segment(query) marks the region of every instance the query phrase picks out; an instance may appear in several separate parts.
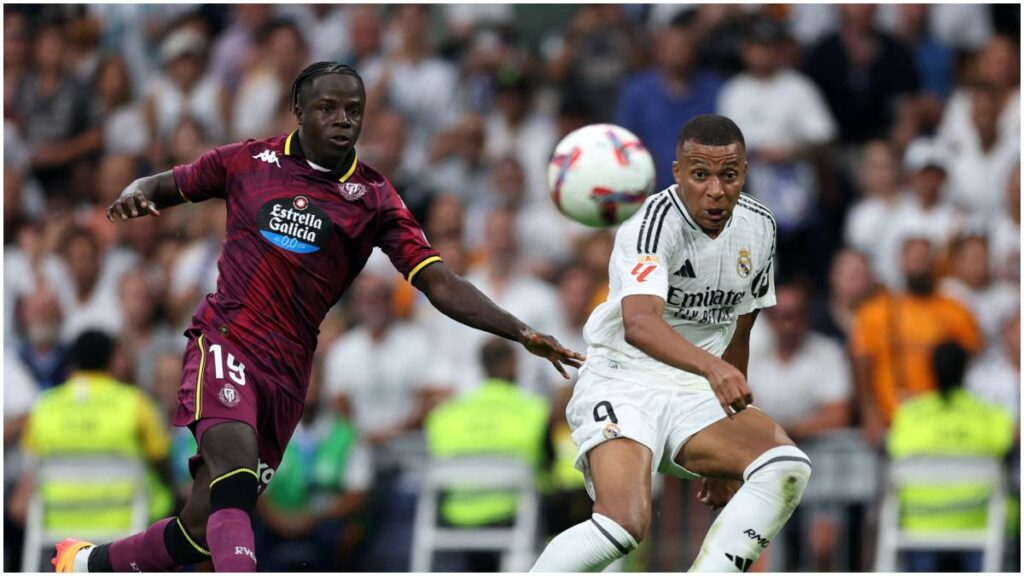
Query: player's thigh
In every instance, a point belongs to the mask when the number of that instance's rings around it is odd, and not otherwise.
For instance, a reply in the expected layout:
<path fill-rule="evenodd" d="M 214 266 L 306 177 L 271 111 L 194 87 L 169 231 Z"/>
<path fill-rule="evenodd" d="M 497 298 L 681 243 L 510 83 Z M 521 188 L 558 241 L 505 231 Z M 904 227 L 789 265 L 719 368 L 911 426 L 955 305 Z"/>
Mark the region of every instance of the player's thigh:
<path fill-rule="evenodd" d="M 619 438 L 596 445 L 588 454 L 589 468 L 595 492 L 594 511 L 615 520 L 635 536 L 645 534 L 651 513 L 652 452 L 647 446 L 627 438 Z"/>
<path fill-rule="evenodd" d="M 215 478 L 239 468 L 248 468 L 256 471 L 259 459 L 259 449 L 256 432 L 249 423 L 237 421 L 220 421 L 207 428 L 203 433 L 201 439 L 201 452 L 204 465 L 208 470 L 211 478 Z"/>
<path fill-rule="evenodd" d="M 694 434 L 683 446 L 676 457 L 676 463 L 689 471 L 704 476 L 742 480 L 744 470 L 758 457 L 766 451 L 779 446 L 794 445 L 781 426 L 760 410 L 752 407 L 737 413 L 734 418 L 723 418 Z"/>

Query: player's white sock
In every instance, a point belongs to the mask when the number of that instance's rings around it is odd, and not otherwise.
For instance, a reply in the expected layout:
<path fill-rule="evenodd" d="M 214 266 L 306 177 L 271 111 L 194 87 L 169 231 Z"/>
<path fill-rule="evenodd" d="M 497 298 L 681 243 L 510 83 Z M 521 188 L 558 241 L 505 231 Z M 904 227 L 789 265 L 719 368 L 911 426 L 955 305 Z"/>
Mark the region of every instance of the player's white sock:
<path fill-rule="evenodd" d="M 594 512 L 591 519 L 571 527 L 554 538 L 545 549 L 532 568 L 530 572 L 600 572 L 617 559 L 623 557 L 636 547 L 637 543 L 628 532 L 612 519 Z"/>
<path fill-rule="evenodd" d="M 752 462 L 744 472 L 745 482 L 721 512 L 709 530 L 699 554 L 689 571 L 708 572 L 746 572 L 789 518 L 799 503 L 811 473 L 810 461 L 806 454 L 794 446 L 781 446 L 767 451 Z"/>
<path fill-rule="evenodd" d="M 76 552 L 73 562 L 73 572 L 88 572 L 88 560 L 92 550 L 96 547 L 93 546 L 87 546 Z"/>

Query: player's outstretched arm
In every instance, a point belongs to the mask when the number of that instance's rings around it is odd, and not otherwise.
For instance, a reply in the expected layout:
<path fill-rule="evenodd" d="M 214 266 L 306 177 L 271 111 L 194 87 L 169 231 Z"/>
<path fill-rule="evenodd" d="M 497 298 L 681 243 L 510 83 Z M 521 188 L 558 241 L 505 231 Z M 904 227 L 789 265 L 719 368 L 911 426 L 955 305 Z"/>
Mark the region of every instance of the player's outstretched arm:
<path fill-rule="evenodd" d="M 725 413 L 731 418 L 753 401 L 752 394 L 743 373 L 730 363 L 711 354 L 696 346 L 674 330 L 663 318 L 665 302 L 661 297 L 649 295 L 631 295 L 624 297 L 621 304 L 626 341 L 656 360 L 686 371 L 704 376 L 709 382 Z"/>
<path fill-rule="evenodd" d="M 512 315 L 498 306 L 469 282 L 454 273 L 441 261 L 429 265 L 417 274 L 413 280 L 414 286 L 425 294 L 433 305 L 441 312 L 462 324 L 518 342 L 535 355 L 548 359 L 565 378 L 569 377 L 562 364 L 579 368 L 584 357 L 580 354 L 564 348 L 554 337 L 536 332 Z"/>
<path fill-rule="evenodd" d="M 106 213 L 107 219 L 112 222 L 117 218 L 124 220 L 150 214 L 154 216 L 159 216 L 159 209 L 180 204 L 185 201 L 179 192 L 171 170 L 154 175 L 137 179 L 127 186 L 118 199 L 111 204 Z"/>

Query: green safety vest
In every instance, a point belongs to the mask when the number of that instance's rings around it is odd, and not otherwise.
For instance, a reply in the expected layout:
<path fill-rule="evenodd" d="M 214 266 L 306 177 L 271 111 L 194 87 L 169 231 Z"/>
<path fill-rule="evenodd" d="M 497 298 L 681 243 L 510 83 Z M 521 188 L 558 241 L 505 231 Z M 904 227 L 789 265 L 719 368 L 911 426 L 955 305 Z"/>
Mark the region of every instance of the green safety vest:
<path fill-rule="evenodd" d="M 425 426 L 430 457 L 437 458 L 477 455 L 518 457 L 535 466 L 539 466 L 543 458 L 544 442 L 550 409 L 546 400 L 540 396 L 517 388 L 514 383 L 496 379 L 488 379 L 471 392 L 441 404 L 427 416 Z M 506 492 L 459 492 L 447 494 L 441 505 L 441 516 L 451 524 L 459 526 L 476 526 L 509 520 L 515 515 L 517 496 Z"/>
<path fill-rule="evenodd" d="M 137 388 L 119 382 L 102 373 L 78 372 L 68 382 L 44 392 L 33 409 L 24 440 L 25 450 L 39 458 L 66 456 L 113 455 L 145 459 L 148 453 L 167 453 L 169 436 L 152 402 Z M 52 481 L 40 487 L 46 513 L 43 522 L 48 529 L 73 530 L 104 529 L 116 530 L 129 527 L 134 488 L 130 482 L 87 483 L 70 478 L 65 480 Z M 151 520 L 169 516 L 174 506 L 173 494 L 151 468 L 147 473 Z M 155 445 L 146 447 L 139 427 L 147 427 Z M 46 503 L 60 505 L 51 509 Z"/>
<path fill-rule="evenodd" d="M 1012 446 L 1014 425 L 1011 415 L 1003 408 L 985 402 L 966 390 L 959 389 L 952 392 L 947 402 L 935 391 L 908 399 L 895 413 L 888 440 L 889 455 L 895 459 L 926 455 L 960 456 L 981 455 L 1003 457 Z M 901 526 L 907 530 L 924 531 L 982 529 L 986 525 L 987 505 L 993 487 L 987 484 L 966 483 L 950 485 L 910 484 L 900 489 Z"/>
<path fill-rule="evenodd" d="M 329 431 L 325 438 L 310 450 L 293 439 L 289 444 L 271 483 L 267 487 L 265 496 L 276 507 L 295 512 L 307 510 L 314 491 L 323 490 L 338 492 L 344 488 L 342 481 L 348 461 L 349 452 L 356 439 L 356 432 L 351 423 L 344 419 L 335 417 L 331 422 Z"/>

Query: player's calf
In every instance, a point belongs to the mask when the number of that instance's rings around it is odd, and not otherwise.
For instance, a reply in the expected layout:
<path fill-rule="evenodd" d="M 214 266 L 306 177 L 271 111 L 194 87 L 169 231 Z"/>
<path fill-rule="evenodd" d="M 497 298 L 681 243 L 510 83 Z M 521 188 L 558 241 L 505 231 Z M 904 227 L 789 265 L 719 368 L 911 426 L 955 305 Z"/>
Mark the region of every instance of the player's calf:
<path fill-rule="evenodd" d="M 255 468 L 258 461 L 255 431 L 243 422 L 224 422 L 212 426 L 202 434 L 201 447 L 204 463 L 213 478 L 209 484 L 209 518 L 207 522 L 206 537 L 214 566 L 217 571 L 243 572 L 256 570 L 256 561 L 252 520 L 259 489 L 259 477 Z"/>
<path fill-rule="evenodd" d="M 811 474 L 811 463 L 806 454 L 794 446 L 778 446 L 764 452 L 747 467 L 743 474 L 744 483 L 713 524 L 690 571 L 717 572 L 746 572 L 781 529 L 798 505 Z"/>

